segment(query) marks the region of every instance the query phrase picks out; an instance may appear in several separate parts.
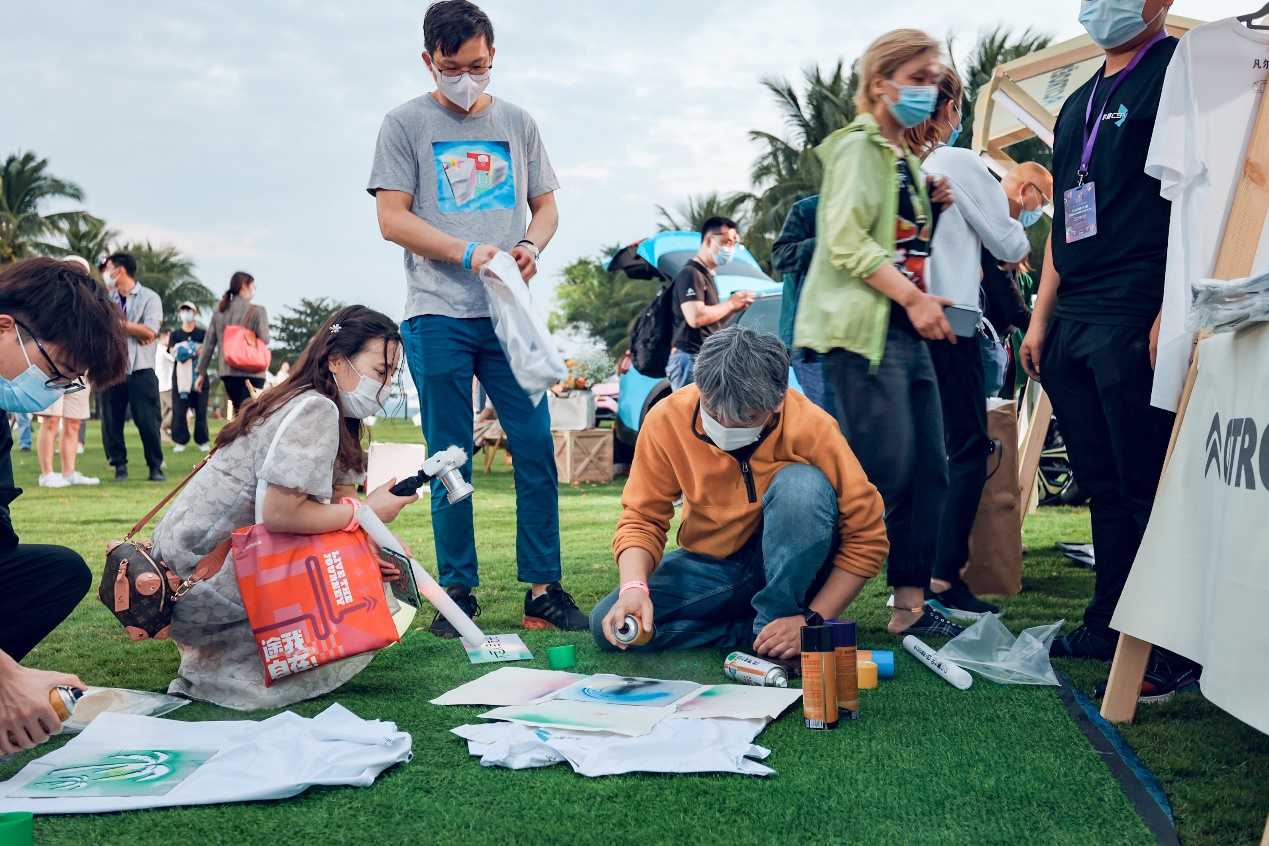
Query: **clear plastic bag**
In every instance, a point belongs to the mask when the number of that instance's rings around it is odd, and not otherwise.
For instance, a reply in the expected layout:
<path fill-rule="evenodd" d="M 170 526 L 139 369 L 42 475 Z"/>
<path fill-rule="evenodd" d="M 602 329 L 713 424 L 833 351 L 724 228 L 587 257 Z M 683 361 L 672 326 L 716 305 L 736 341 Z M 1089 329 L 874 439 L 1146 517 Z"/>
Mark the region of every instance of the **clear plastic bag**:
<path fill-rule="evenodd" d="M 497 336 L 517 381 L 536 407 L 550 387 L 567 379 L 569 371 L 544 322 L 533 308 L 528 291 L 514 258 L 506 252 L 499 252 L 482 269 L 480 277 L 487 293 L 490 315 Z"/>
<path fill-rule="evenodd" d="M 1206 279 L 1195 282 L 1191 285 L 1192 303 L 1186 322 L 1186 328 L 1192 332 L 1209 331 L 1216 333 L 1232 332 L 1252 323 L 1269 321 L 1269 274 L 1261 274 L 1256 276 L 1230 281 Z"/>
<path fill-rule="evenodd" d="M 101 713 L 108 712 L 158 717 L 189 704 L 189 700 L 159 693 L 126 689 L 88 687 L 77 703 L 70 719 L 65 721 L 59 734 L 77 734 L 82 731 Z"/>
<path fill-rule="evenodd" d="M 993 681 L 1005 684 L 1060 685 L 1049 659 L 1049 647 L 1065 620 L 1060 620 L 1050 625 L 1033 627 L 1025 630 L 1016 638 L 995 615 L 987 614 L 939 649 L 936 655 Z"/>

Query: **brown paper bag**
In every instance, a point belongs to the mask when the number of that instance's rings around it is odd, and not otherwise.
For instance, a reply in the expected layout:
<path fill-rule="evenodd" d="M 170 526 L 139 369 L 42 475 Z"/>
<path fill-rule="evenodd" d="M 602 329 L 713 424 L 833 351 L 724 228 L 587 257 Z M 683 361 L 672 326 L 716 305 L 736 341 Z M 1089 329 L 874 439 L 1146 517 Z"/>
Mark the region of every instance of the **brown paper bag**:
<path fill-rule="evenodd" d="M 975 595 L 1012 595 L 1021 592 L 1021 501 L 1018 488 L 1018 428 L 1016 403 L 988 400 L 988 432 L 995 448 L 987 460 L 989 477 L 983 492 L 969 544 L 969 560 L 962 572 L 962 577 Z M 999 405 L 992 409 L 993 402 Z"/>

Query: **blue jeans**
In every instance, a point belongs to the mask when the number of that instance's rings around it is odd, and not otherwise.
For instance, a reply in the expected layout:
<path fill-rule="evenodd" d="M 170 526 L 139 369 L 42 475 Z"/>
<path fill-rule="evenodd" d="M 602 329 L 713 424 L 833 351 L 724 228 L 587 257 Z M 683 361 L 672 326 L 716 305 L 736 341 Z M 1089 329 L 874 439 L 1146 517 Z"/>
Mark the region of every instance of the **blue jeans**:
<path fill-rule="evenodd" d="M 818 407 L 835 417 L 837 413 L 835 396 L 831 384 L 824 378 L 824 358 L 821 354 L 809 349 L 793 349 L 791 366 L 802 389 L 803 394 Z"/>
<path fill-rule="evenodd" d="M 694 381 L 694 372 L 695 354 L 676 350 L 671 353 L 667 363 L 667 377 L 673 390 L 677 390 Z"/>
<path fill-rule="evenodd" d="M 32 447 L 32 432 L 31 415 L 23 413 L 14 413 L 17 430 L 17 440 L 19 448 L 25 450 L 30 450 Z"/>
<path fill-rule="evenodd" d="M 472 376 L 477 377 L 492 400 L 513 456 L 517 509 L 517 571 L 520 582 L 549 583 L 561 579 L 557 475 L 547 402 L 534 406 L 515 378 L 488 318 L 464 319 L 427 315 L 408 319 L 401 328 L 406 356 L 419 396 L 422 428 L 430 452 L 456 445 L 473 454 L 472 401 Z M 432 517 L 440 585 L 476 587 L 479 583 L 471 499 L 453 505 L 446 499 L 444 486 L 434 485 L 432 489 Z M 471 481 L 471 461 L 462 468 L 463 479 Z"/>
<path fill-rule="evenodd" d="M 680 549 L 668 552 L 648 580 L 654 610 L 655 638 L 643 647 L 631 647 L 630 651 L 652 651 L 714 647 L 751 646 L 757 633 L 774 619 L 803 614 L 830 573 L 838 544 L 838 505 L 836 492 L 819 468 L 795 463 L 778 471 L 762 501 L 763 517 L 761 526 L 744 546 L 728 559 L 722 560 Z M 618 599 L 619 588 L 598 603 L 590 614 L 591 635 L 602 650 L 616 651 L 603 634 L 602 621 Z"/>

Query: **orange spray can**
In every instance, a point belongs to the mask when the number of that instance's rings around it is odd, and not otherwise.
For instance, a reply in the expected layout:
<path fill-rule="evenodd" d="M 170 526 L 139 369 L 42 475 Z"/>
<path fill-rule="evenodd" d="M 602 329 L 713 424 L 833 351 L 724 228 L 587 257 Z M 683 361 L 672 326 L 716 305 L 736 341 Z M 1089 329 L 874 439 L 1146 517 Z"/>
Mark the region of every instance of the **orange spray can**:
<path fill-rule="evenodd" d="M 832 629 L 828 626 L 806 626 L 801 631 L 801 657 L 804 723 L 808 729 L 818 730 L 835 729 L 838 723 L 836 660 Z"/>
<path fill-rule="evenodd" d="M 837 707 L 841 719 L 859 719 L 859 706 L 856 639 L 856 626 L 854 620 L 830 620 L 825 623 L 833 630 L 836 665 L 836 691 Z"/>

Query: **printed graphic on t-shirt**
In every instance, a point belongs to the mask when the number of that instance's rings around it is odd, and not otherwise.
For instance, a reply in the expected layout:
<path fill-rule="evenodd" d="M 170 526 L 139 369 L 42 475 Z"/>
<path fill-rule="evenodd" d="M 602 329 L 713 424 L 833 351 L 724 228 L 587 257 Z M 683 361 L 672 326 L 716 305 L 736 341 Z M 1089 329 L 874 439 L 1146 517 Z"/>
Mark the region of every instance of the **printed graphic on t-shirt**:
<path fill-rule="evenodd" d="M 516 193 L 509 144 L 505 142 L 477 141 L 434 142 L 432 146 L 436 167 L 439 210 L 443 213 L 469 212 L 491 210 L 514 209 Z"/>
<path fill-rule="evenodd" d="M 913 185 L 906 163 L 901 160 L 898 167 L 899 211 L 896 227 L 896 237 L 893 263 L 898 270 L 923 292 L 926 292 L 925 273 L 926 261 L 929 255 L 930 228 L 926 216 L 917 212 L 917 206 L 921 202 Z"/>

